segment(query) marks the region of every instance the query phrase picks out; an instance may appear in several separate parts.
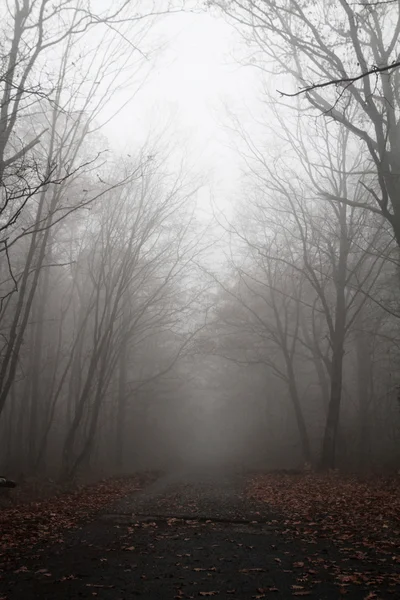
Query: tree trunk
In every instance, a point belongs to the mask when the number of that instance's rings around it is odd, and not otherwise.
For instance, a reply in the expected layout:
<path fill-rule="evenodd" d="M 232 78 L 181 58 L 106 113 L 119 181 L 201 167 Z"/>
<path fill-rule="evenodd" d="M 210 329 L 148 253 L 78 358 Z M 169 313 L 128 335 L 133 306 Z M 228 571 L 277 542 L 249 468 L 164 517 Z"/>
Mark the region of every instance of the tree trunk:
<path fill-rule="evenodd" d="M 326 414 L 327 413 L 329 402 L 329 377 L 318 347 L 316 338 L 312 339 L 308 330 L 306 322 L 302 318 L 301 323 L 302 331 L 306 344 L 311 350 L 312 355 L 321 391 L 323 408 Z"/>
<path fill-rule="evenodd" d="M 125 435 L 126 431 L 125 426 L 126 413 L 127 393 L 126 387 L 127 379 L 127 338 L 125 335 L 122 343 L 119 367 L 119 380 L 118 399 L 116 433 L 115 447 L 116 451 L 115 459 L 116 461 L 116 466 L 118 470 L 122 470 L 124 465 Z"/>
<path fill-rule="evenodd" d="M 371 354 L 372 351 L 368 334 L 364 329 L 364 322 L 361 313 L 357 321 L 358 329 L 355 340 L 356 355 L 357 375 L 358 399 L 359 421 L 358 438 L 359 464 L 360 469 L 365 469 L 369 461 L 370 455 L 370 425 L 369 420 L 370 398 L 370 390 L 371 372 L 373 365 Z"/>
<path fill-rule="evenodd" d="M 333 469 L 335 465 L 336 447 L 340 415 L 340 408 L 342 392 L 343 368 L 344 344 L 344 337 L 338 335 L 336 346 L 333 352 L 332 362 L 331 377 L 330 397 L 323 441 L 321 463 L 322 470 Z"/>
<path fill-rule="evenodd" d="M 293 367 L 290 361 L 287 363 L 288 381 L 290 396 L 293 405 L 301 443 L 303 458 L 305 462 L 310 463 L 311 461 L 311 452 L 309 438 L 305 421 L 298 393 Z"/>
<path fill-rule="evenodd" d="M 106 371 L 106 365 L 105 363 L 108 356 L 107 350 L 105 350 L 103 359 L 100 363 L 99 375 L 93 402 L 91 409 L 88 416 L 89 420 L 89 425 L 81 451 L 75 459 L 72 453 L 74 447 L 71 447 L 71 451 L 68 455 L 68 460 L 64 463 L 63 476 L 66 480 L 74 478 L 80 466 L 86 462 L 89 464 L 91 454 L 95 441 L 95 437 L 103 398 L 106 391 L 105 387 Z"/>
<path fill-rule="evenodd" d="M 336 297 L 334 331 L 331 341 L 332 345 L 332 353 L 330 397 L 323 441 L 322 450 L 321 461 L 320 465 L 322 470 L 331 469 L 335 468 L 335 461 L 337 440 L 340 416 L 340 409 L 342 393 L 344 345 L 346 330 L 346 298 L 345 293 L 348 255 L 349 247 L 347 231 L 347 214 L 346 205 L 340 205 L 339 223 L 340 233 L 338 266 L 334 278 L 336 290 Z"/>
<path fill-rule="evenodd" d="M 35 468 L 37 459 L 39 432 L 39 416 L 40 408 L 43 407 L 43 392 L 41 388 L 42 372 L 42 361 L 44 330 L 43 326 L 49 290 L 49 279 L 50 269 L 46 268 L 44 274 L 42 286 L 38 285 L 39 289 L 33 309 L 34 324 L 32 353 L 31 362 L 31 374 L 29 438 L 29 465 L 31 469 Z M 40 421 L 43 421 L 44 415 L 41 415 Z M 49 256 L 49 262 L 51 262 L 51 256 Z"/>

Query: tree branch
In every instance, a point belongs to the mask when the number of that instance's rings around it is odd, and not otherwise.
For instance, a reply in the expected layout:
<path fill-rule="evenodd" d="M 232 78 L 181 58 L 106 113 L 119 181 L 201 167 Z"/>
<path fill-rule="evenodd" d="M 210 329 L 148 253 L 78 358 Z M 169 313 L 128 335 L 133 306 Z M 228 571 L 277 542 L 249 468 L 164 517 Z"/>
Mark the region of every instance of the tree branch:
<path fill-rule="evenodd" d="M 374 66 L 369 70 L 356 76 L 350 77 L 346 77 L 334 79 L 305 87 L 294 93 L 288 93 L 278 90 L 276 91 L 282 95 L 280 96 L 289 97 L 295 97 L 317 89 L 328 87 L 334 85 L 347 85 L 355 83 L 355 82 L 371 75 L 375 75 L 379 73 L 386 72 L 392 69 L 400 68 L 400 61 L 395 61 L 390 65 L 386 65 L 382 67 Z"/>

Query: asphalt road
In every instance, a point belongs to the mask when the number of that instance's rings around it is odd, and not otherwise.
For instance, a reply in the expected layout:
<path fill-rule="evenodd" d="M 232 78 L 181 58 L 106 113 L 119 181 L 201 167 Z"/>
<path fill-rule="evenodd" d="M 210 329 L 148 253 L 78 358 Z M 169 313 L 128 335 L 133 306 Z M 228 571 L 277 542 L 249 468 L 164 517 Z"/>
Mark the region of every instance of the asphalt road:
<path fill-rule="evenodd" d="M 61 544 L 39 548 L 13 571 L 4 574 L 0 580 L 0 600 L 61 599 L 90 598 L 121 600 L 140 597 L 147 600 L 213 597 L 217 599 L 290 598 L 301 596 L 320 599 L 338 599 L 346 595 L 350 599 L 400 598 L 400 590 L 378 557 L 351 558 L 331 541 L 324 539 L 313 543 L 289 529 L 283 517 L 269 512 L 268 507 L 251 502 L 244 497 L 245 478 L 241 475 L 227 474 L 206 469 L 163 477 L 143 492 L 127 498 L 112 506 L 95 521 L 67 534 Z"/>

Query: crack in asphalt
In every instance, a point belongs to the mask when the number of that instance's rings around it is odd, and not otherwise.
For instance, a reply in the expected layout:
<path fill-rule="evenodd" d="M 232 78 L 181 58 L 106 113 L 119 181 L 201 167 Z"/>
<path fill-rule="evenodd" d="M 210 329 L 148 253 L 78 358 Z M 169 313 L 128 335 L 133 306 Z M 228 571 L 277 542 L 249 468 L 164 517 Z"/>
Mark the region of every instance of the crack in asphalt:
<path fill-rule="evenodd" d="M 209 515 L 176 514 L 153 514 L 131 513 L 122 512 L 124 513 L 104 513 L 101 518 L 108 521 L 112 521 L 113 519 L 126 518 L 133 522 L 148 522 L 167 523 L 172 520 L 175 522 L 184 521 L 192 523 L 194 522 L 217 523 L 255 525 L 266 524 L 270 525 L 270 519 L 261 519 L 257 520 L 251 519 L 246 519 L 223 517 L 217 517 Z"/>

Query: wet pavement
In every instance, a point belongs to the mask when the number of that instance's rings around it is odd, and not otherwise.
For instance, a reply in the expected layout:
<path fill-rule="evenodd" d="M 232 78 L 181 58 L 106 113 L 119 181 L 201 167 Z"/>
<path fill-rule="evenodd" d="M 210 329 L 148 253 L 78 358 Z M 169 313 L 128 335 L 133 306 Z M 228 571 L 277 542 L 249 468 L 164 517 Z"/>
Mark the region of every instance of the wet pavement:
<path fill-rule="evenodd" d="M 350 599 L 400 598 L 400 590 L 390 580 L 386 565 L 377 559 L 351 560 L 327 539 L 317 542 L 297 537 L 287 526 L 283 517 L 271 513 L 268 507 L 248 500 L 244 494 L 246 478 L 243 474 L 228 473 L 215 469 L 199 469 L 163 476 L 143 492 L 125 498 L 109 508 L 94 521 L 66 534 L 62 543 L 48 547 L 41 547 L 12 572 L 3 574 L 0 584 L 0 599 L 9 600 L 94 598 L 120 600 L 129 598 L 160 599 L 176 599 L 214 597 L 218 599 L 267 598 L 292 598 L 296 596 L 324 599 L 342 598 L 345 593 Z"/>

